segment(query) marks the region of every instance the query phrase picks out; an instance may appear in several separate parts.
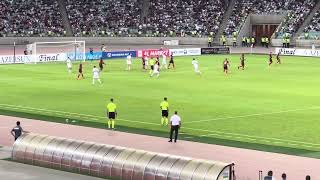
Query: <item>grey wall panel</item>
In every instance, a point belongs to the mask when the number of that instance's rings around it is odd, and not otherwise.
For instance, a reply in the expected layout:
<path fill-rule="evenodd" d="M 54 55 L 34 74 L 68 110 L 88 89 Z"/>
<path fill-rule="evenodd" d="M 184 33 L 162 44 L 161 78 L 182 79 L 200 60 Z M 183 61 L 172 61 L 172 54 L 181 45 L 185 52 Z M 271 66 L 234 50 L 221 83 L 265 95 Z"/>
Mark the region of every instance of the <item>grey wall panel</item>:
<path fill-rule="evenodd" d="M 169 157 L 168 155 L 158 154 L 157 155 L 153 157 L 151 161 L 150 161 L 146 167 L 144 174 L 144 180 L 155 180 L 155 176 L 157 171 L 158 171 L 159 166 L 161 165 L 163 161 L 167 159 Z"/>
<path fill-rule="evenodd" d="M 148 152 L 142 151 L 136 151 L 128 157 L 126 161 L 126 163 L 124 163 L 121 174 L 122 174 L 122 179 L 131 179 L 133 175 L 133 171 L 135 166 L 136 165 L 138 160 L 146 154 Z"/>
<path fill-rule="evenodd" d="M 155 176 L 155 180 L 166 180 L 169 173 L 172 167 L 180 158 L 181 157 L 177 157 L 173 156 L 172 157 L 165 159 L 158 168 Z"/>
<path fill-rule="evenodd" d="M 138 160 L 133 169 L 132 180 L 143 180 L 145 172 L 145 170 L 150 161 L 157 155 L 155 154 L 147 153 L 145 154 Z"/>
<path fill-rule="evenodd" d="M 81 164 L 84 156 L 88 150 L 88 149 L 94 145 L 93 143 L 84 143 L 76 149 L 72 154 L 71 160 L 70 163 L 70 170 L 72 171 L 76 171 L 80 172 Z"/>
<path fill-rule="evenodd" d="M 92 162 L 90 166 L 90 172 L 92 175 L 99 176 L 101 167 L 104 159 L 103 159 L 106 154 L 107 154 L 115 148 L 116 147 L 107 146 L 105 146 L 99 150 L 95 155 L 93 158 Z"/>
<path fill-rule="evenodd" d="M 83 142 L 79 142 L 75 141 L 67 147 L 63 154 L 61 161 L 61 165 L 63 169 L 67 170 L 71 170 L 70 163 L 71 165 L 71 160 L 74 154 L 79 147 L 83 144 L 85 143 Z"/>
<path fill-rule="evenodd" d="M 199 160 L 191 160 L 193 161 L 189 161 L 186 165 L 181 172 L 180 177 L 180 179 L 187 180 L 191 180 L 195 171 L 201 163 L 201 161 Z"/>
<path fill-rule="evenodd" d="M 169 174 L 168 175 L 168 180 L 178 180 L 180 179 L 180 175 L 183 169 L 187 164 L 187 163 L 191 161 L 191 159 L 189 158 L 182 158 L 178 160 L 170 170 Z"/>
<path fill-rule="evenodd" d="M 84 155 L 81 162 L 80 171 L 86 174 L 90 174 L 91 165 L 94 157 L 96 156 L 97 152 L 101 149 L 105 147 L 106 146 L 97 145 L 95 144 L 91 147 L 90 147 Z"/>
<path fill-rule="evenodd" d="M 113 163 L 111 171 L 111 176 L 109 177 L 120 177 L 122 180 L 122 169 L 124 165 L 127 161 L 127 158 L 132 155 L 132 154 L 136 152 L 136 150 L 130 149 L 126 149 L 122 151 L 115 159 Z"/>
<path fill-rule="evenodd" d="M 66 151 L 70 144 L 75 143 L 73 142 L 75 141 L 66 139 L 62 141 L 61 142 L 61 143 L 57 145 L 55 149 L 51 149 L 53 150 L 52 161 L 52 167 L 55 168 L 61 168 L 61 163 L 64 152 Z"/>
<path fill-rule="evenodd" d="M 43 156 L 44 153 L 46 148 L 47 148 L 49 144 L 54 138 L 55 137 L 48 136 L 45 138 L 40 142 L 38 147 L 35 151 L 34 156 L 34 160 L 33 164 L 35 165 L 39 165 L 39 166 L 46 163 L 48 162 L 41 162 L 44 161 Z"/>
<path fill-rule="evenodd" d="M 111 175 L 111 172 L 114 161 L 119 154 L 124 150 L 124 148 L 116 147 L 115 147 L 107 154 L 101 159 L 103 159 L 100 170 L 99 171 L 99 176 L 108 177 L 112 176 Z"/>
<path fill-rule="evenodd" d="M 35 164 L 46 167 L 50 167 L 70 171 L 75 171 L 105 178 L 128 180 L 205 180 L 232 180 L 229 176 L 233 164 L 210 161 L 200 160 L 165 154 L 158 154 L 150 152 L 121 147 L 93 143 L 49 136 L 32 134 L 25 134 L 16 141 L 12 150 L 12 159 L 18 161 L 31 164 Z"/>
<path fill-rule="evenodd" d="M 40 163 L 41 166 L 50 167 L 52 167 L 53 157 L 55 151 L 59 144 L 63 141 L 64 141 L 63 139 L 55 138 L 53 138 L 48 144 L 43 153 L 42 161 Z"/>
<path fill-rule="evenodd" d="M 194 172 L 192 179 L 193 180 L 204 180 L 206 175 L 206 174 L 211 167 L 212 167 L 212 163 L 206 162 L 205 161 L 201 163 Z"/>

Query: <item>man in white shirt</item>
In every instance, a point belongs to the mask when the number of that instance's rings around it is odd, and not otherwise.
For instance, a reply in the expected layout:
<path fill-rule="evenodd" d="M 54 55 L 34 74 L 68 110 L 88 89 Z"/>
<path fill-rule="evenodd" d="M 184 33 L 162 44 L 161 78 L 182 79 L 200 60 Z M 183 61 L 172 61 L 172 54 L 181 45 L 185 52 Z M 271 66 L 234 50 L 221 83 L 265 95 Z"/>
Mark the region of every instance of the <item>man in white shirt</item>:
<path fill-rule="evenodd" d="M 162 57 L 161 70 L 163 68 L 167 69 L 166 55 L 164 54 L 163 53 Z"/>
<path fill-rule="evenodd" d="M 174 142 L 176 143 L 178 135 L 178 132 L 181 126 L 181 119 L 178 115 L 178 113 L 176 110 L 173 116 L 171 116 L 170 121 L 171 128 L 170 133 L 170 140 L 167 142 L 172 142 L 173 131 L 174 133 L 175 131 L 175 135 Z"/>
<path fill-rule="evenodd" d="M 72 63 L 70 58 L 68 56 L 66 63 L 67 61 L 67 65 L 68 71 L 70 74 L 72 71 Z"/>
<path fill-rule="evenodd" d="M 151 77 L 156 74 L 156 76 L 158 79 L 160 74 L 159 67 L 158 63 L 155 63 L 154 68 L 150 76 Z"/>
<path fill-rule="evenodd" d="M 100 71 L 99 70 L 95 65 L 92 71 L 93 73 L 93 80 L 92 84 L 94 85 L 96 80 L 101 84 L 101 81 L 99 75 Z"/>
<path fill-rule="evenodd" d="M 130 72 L 132 63 L 131 59 L 132 57 L 130 53 L 127 57 L 127 70 L 129 70 Z"/>
<path fill-rule="evenodd" d="M 193 57 L 192 63 L 194 67 L 194 70 L 196 73 L 201 75 L 201 73 L 199 69 L 199 65 L 198 61 L 194 58 Z"/>

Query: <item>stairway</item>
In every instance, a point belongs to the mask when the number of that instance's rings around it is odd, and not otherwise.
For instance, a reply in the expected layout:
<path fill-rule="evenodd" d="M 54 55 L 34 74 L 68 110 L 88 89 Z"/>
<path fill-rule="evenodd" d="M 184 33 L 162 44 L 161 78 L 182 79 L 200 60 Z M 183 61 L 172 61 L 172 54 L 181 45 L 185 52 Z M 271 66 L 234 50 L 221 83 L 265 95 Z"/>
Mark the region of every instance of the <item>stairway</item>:
<path fill-rule="evenodd" d="M 143 1 L 142 4 L 141 20 L 143 23 L 146 23 L 145 20 L 148 15 L 149 11 L 148 12 L 150 4 L 150 0 L 141 0 Z"/>
<path fill-rule="evenodd" d="M 73 36 L 73 33 L 70 22 L 68 18 L 67 10 L 66 9 L 65 0 L 56 0 L 58 1 L 60 13 L 61 13 L 62 21 L 64 28 L 66 31 L 67 33 L 65 34 L 69 37 Z"/>
<path fill-rule="evenodd" d="M 224 15 L 223 19 L 221 23 L 218 31 L 216 35 L 215 34 L 214 43 L 216 44 L 218 43 L 219 45 L 219 39 L 223 33 L 227 25 L 227 23 L 232 13 L 232 11 L 235 5 L 236 1 L 237 0 L 230 0 L 227 10 Z"/>
<path fill-rule="evenodd" d="M 315 6 L 311 12 L 309 13 L 308 17 L 304 20 L 303 24 L 299 27 L 298 31 L 293 35 L 293 39 L 291 40 L 294 40 L 298 38 L 304 30 L 307 25 L 309 25 L 309 24 L 311 21 L 316 12 L 316 11 L 320 9 L 320 1 L 318 0 L 317 4 Z"/>

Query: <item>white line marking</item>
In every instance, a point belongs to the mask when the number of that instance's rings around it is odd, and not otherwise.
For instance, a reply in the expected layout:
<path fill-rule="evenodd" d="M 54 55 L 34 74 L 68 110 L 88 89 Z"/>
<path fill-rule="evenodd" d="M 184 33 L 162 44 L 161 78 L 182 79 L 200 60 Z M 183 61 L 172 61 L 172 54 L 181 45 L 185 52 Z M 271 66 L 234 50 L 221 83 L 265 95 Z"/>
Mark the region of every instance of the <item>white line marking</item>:
<path fill-rule="evenodd" d="M 236 133 L 232 133 L 217 131 L 193 128 L 183 127 L 183 129 L 187 129 L 189 130 L 206 132 L 211 133 L 206 135 L 202 135 L 202 137 L 213 135 L 222 136 L 222 137 L 229 136 L 241 137 L 242 135 L 242 138 L 246 137 L 246 139 L 255 141 L 259 139 L 262 140 L 268 140 L 282 142 L 282 144 L 295 143 L 299 144 L 300 145 L 304 144 L 304 146 L 309 145 L 313 147 L 320 147 L 320 144 L 314 143 L 303 142 L 297 141 L 289 140 L 274 138 L 264 137 L 258 136 L 254 136 Z M 37 108 L 30 107 L 20 106 L 5 104 L 0 104 L 0 107 L 3 107 L 9 109 L 27 110 L 34 112 L 42 112 L 43 114 L 43 111 L 48 112 L 53 112 L 53 114 L 64 115 L 71 114 L 75 115 L 79 115 L 79 117 L 91 117 L 99 118 L 95 120 L 102 122 L 102 121 L 98 119 L 102 119 L 105 120 L 105 117 L 96 116 L 92 115 L 75 113 L 69 112 L 60 111 L 52 110 Z M 157 126 L 160 124 L 141 121 L 137 121 L 124 119 L 117 119 L 119 120 L 127 122 L 133 122 L 142 124 L 157 125 Z M 87 120 L 81 120 L 86 121 L 90 121 L 93 119 Z"/>
<path fill-rule="evenodd" d="M 209 119 L 201 120 L 194 121 L 184 122 L 184 124 L 197 123 L 202 122 L 215 121 L 219 120 L 234 119 L 247 117 L 258 116 L 266 115 L 279 114 L 289 112 L 303 111 L 307 110 L 320 109 L 320 106 L 314 106 L 312 107 L 300 109 L 297 109 L 287 110 L 275 112 L 264 113 L 260 113 L 244 115 L 237 116 L 225 117 Z"/>

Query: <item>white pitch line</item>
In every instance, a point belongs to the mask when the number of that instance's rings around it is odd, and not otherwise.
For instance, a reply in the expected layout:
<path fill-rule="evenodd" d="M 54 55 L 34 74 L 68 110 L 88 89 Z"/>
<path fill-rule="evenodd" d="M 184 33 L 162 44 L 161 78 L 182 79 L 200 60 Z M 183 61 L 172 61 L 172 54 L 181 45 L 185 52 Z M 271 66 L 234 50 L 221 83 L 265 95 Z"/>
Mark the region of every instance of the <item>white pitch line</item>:
<path fill-rule="evenodd" d="M 225 117 L 209 119 L 193 121 L 185 122 L 183 123 L 186 124 L 197 123 L 202 122 L 215 121 L 219 120 L 234 119 L 247 117 L 258 116 L 266 115 L 279 114 L 288 112 L 292 112 L 303 111 L 307 110 L 320 109 L 320 106 L 313 106 L 313 107 L 298 109 L 287 110 L 274 112 L 264 113 L 260 113 L 244 115 L 237 116 Z"/>
<path fill-rule="evenodd" d="M 320 147 L 320 144 L 296 141 L 282 139 L 265 137 L 258 136 L 254 136 L 236 133 L 232 133 L 217 131 L 207 130 L 203 129 L 199 129 L 193 128 L 183 127 L 183 129 L 187 129 L 197 131 L 207 132 L 213 134 L 211 135 L 218 134 L 216 135 L 220 134 L 222 135 L 218 135 L 224 137 L 229 135 L 234 136 L 238 136 L 247 137 L 247 139 L 255 140 L 258 139 L 262 139 L 275 141 L 279 141 L 286 144 L 291 143 L 298 143 L 299 145 L 303 144 L 307 145 L 311 145 L 313 147 L 315 146 Z M 1 106 L 4 107 L 9 106 L 9 107 L 13 109 L 28 110 L 29 108 L 29 111 L 39 110 L 43 110 L 49 112 L 56 112 L 56 114 L 64 115 L 68 114 L 72 114 L 79 115 L 85 117 L 95 117 L 101 119 L 105 119 L 105 117 L 101 117 L 92 115 L 75 113 L 60 111 L 51 110 L 45 109 L 28 107 L 11 105 L 5 104 L 0 104 L 0 108 Z M 120 119 L 118 120 L 129 122 L 133 122 L 142 124 L 157 125 L 157 126 L 160 124 L 147 122 L 141 121 L 137 121 L 124 119 Z M 202 137 L 206 136 L 210 136 L 210 134 L 206 134 L 208 135 L 202 135 Z M 90 121 L 91 119 L 89 120 L 83 120 L 86 121 Z M 42 111 L 37 111 L 40 112 Z"/>

